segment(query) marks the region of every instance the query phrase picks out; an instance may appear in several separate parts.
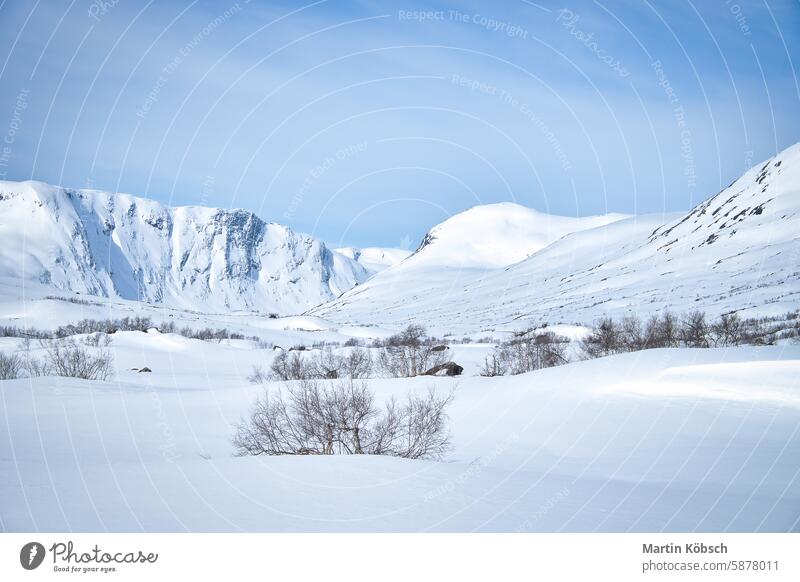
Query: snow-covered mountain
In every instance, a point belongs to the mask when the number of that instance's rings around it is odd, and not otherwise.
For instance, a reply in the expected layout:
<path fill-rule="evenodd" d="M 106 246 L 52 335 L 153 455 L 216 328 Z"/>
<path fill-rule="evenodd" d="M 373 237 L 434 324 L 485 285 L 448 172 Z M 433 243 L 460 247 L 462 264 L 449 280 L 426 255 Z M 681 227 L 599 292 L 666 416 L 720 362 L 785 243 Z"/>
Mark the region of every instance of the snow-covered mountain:
<path fill-rule="evenodd" d="M 411 255 L 411 251 L 393 248 L 369 247 L 365 248 L 345 247 L 335 249 L 335 251 L 347 257 L 356 261 L 366 269 L 370 275 L 375 274 L 397 264 Z"/>
<path fill-rule="evenodd" d="M 60 291 L 137 300 L 202 311 L 250 310 L 296 313 L 332 299 L 366 279 L 370 275 L 359 262 L 331 250 L 320 241 L 277 224 L 267 223 L 248 211 L 198 207 L 168 207 L 149 199 L 90 190 L 71 190 L 31 181 L 27 182 L 0 182 L 0 278 L 15 279 Z"/>
<path fill-rule="evenodd" d="M 415 253 L 413 268 L 424 266 L 451 267 L 474 269 L 487 269 L 504 267 L 519 261 L 570 233 L 601 226 L 628 217 L 620 214 L 584 217 L 569 217 L 548 215 L 512 202 L 476 206 L 453 216 L 430 230 Z"/>
<path fill-rule="evenodd" d="M 800 306 L 800 143 L 755 167 L 718 194 L 685 214 L 630 217 L 587 229 L 577 228 L 554 241 L 544 241 L 538 246 L 508 227 L 509 237 L 496 245 L 496 207 L 476 207 L 433 228 L 416 254 L 328 304 L 312 310 L 313 314 L 344 323 L 369 323 L 379 318 L 382 324 L 401 326 L 410 321 L 422 322 L 439 330 L 468 332 L 524 325 L 531 321 L 587 323 L 602 315 L 637 312 L 643 315 L 666 307 L 678 311 L 700 308 L 712 314 L 743 310 L 748 313 L 782 313 Z M 457 252 L 461 244 L 466 252 Z"/>
<path fill-rule="evenodd" d="M 337 324 L 378 325 L 397 328 L 418 321 L 443 332 L 476 332 L 517 327 L 533 321 L 587 323 L 604 314 L 649 313 L 667 307 L 677 312 L 700 308 L 712 315 L 735 310 L 753 314 L 778 314 L 799 307 L 800 291 L 800 143 L 753 169 L 716 195 L 685 214 L 632 217 L 617 215 L 577 218 L 552 216 L 512 203 L 478 206 L 451 217 L 430 230 L 415 252 L 378 248 L 330 250 L 324 243 L 280 225 L 265 222 L 250 212 L 197 207 L 170 208 L 153 201 L 122 194 L 58 188 L 37 182 L 0 182 L 0 287 L 7 289 L 21 281 L 29 288 L 145 301 L 154 304 L 205 312 L 270 311 L 286 314 L 307 311 Z"/>
<path fill-rule="evenodd" d="M 625 215 L 616 214 L 579 218 L 548 215 L 514 203 L 498 203 L 474 207 L 451 217 L 429 231 L 416 251 L 402 262 L 383 271 L 331 303 L 312 310 L 314 314 L 339 322 L 380 324 L 377 320 L 386 317 L 387 325 L 402 326 L 409 321 L 424 321 L 419 309 L 431 315 L 441 314 L 451 321 L 427 321 L 448 330 L 460 328 L 462 322 L 449 319 L 458 315 L 445 307 L 470 299 L 460 294 L 465 285 L 489 273 L 494 273 L 540 250 L 569 233 L 593 228 L 625 219 Z"/>

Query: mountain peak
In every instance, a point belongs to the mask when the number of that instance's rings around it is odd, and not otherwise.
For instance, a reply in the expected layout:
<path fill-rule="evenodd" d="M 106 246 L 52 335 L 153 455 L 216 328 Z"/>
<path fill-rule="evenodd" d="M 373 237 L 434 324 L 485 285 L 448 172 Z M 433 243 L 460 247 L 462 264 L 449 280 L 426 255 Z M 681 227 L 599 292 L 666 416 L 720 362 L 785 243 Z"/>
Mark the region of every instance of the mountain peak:
<path fill-rule="evenodd" d="M 34 181 L 0 183 L 0 277 L 24 279 L 58 291 L 145 301 L 198 310 L 253 310 L 297 313 L 341 294 L 369 277 L 365 268 L 355 261 L 330 250 L 321 241 L 274 223 L 268 223 L 249 211 L 191 206 L 172 207 L 144 198 L 95 190 L 71 190 Z"/>
<path fill-rule="evenodd" d="M 627 217 L 620 214 L 611 214 L 603 216 L 569 217 L 548 214 L 511 202 L 503 202 L 475 206 L 452 216 L 428 231 L 414 256 L 431 264 L 453 265 L 468 268 L 493 268 L 504 267 L 519 261 L 570 233 L 610 223 Z"/>

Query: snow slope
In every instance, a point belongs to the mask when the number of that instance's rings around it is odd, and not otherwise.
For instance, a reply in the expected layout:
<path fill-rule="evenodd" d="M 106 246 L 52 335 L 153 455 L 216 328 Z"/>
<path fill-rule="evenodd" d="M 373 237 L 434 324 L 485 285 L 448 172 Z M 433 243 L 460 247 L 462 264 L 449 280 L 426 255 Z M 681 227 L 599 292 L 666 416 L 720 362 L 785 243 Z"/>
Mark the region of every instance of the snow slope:
<path fill-rule="evenodd" d="M 614 222 L 627 216 L 619 214 L 584 217 L 568 217 L 545 214 L 518 204 L 508 202 L 477 206 L 455 215 L 430 230 L 415 253 L 413 262 L 407 261 L 417 267 L 421 265 L 446 267 L 487 269 L 504 267 L 521 260 L 568 234 Z"/>
<path fill-rule="evenodd" d="M 521 250 L 493 264 L 498 267 L 507 259 L 524 258 L 506 268 L 492 268 L 489 260 L 481 272 L 465 272 L 456 277 L 444 276 L 444 282 L 436 278 L 441 269 L 413 270 L 414 257 L 382 273 L 330 303 L 311 310 L 315 314 L 338 322 L 369 323 L 379 316 L 383 324 L 400 326 L 409 321 L 423 322 L 433 329 L 458 333 L 515 327 L 534 321 L 588 323 L 605 314 L 650 313 L 667 307 L 677 312 L 701 308 L 713 316 L 727 311 L 774 315 L 798 308 L 800 295 L 800 143 L 751 170 L 715 196 L 683 215 L 634 217 L 568 235 L 528 256 Z M 481 230 L 469 223 L 448 236 L 466 238 Z M 422 258 L 429 246 L 435 253 L 438 226 L 418 253 Z M 447 252 L 437 253 L 457 260 L 451 244 Z M 477 256 L 493 256 L 490 250 Z"/>
<path fill-rule="evenodd" d="M 402 249 L 372 247 L 364 248 L 345 247 L 334 249 L 339 253 L 361 264 L 370 274 L 374 274 L 386 269 L 399 263 L 409 256 L 412 252 Z"/>
<path fill-rule="evenodd" d="M 248 348 L 246 342 L 210 343 L 169 335 L 120 332 L 111 341 L 119 378 L 108 383 L 59 378 L 0 381 L 3 429 L 0 443 L 0 528 L 6 531 L 732 531 L 800 531 L 800 485 L 796 460 L 800 454 L 800 347 L 654 350 L 571 364 L 513 377 L 425 378 L 369 381 L 379 399 L 425 389 L 433 382 L 439 390 L 456 389 L 450 413 L 454 448 L 443 463 L 378 457 L 232 457 L 231 430 L 261 389 L 245 382 L 252 364 L 270 359 L 271 351 Z M 12 350 L 18 340 L 0 337 L 0 350 Z M 154 371 L 141 375 L 129 369 L 146 365 Z"/>
<path fill-rule="evenodd" d="M 322 242 L 277 224 L 267 223 L 248 211 L 196 207 L 169 208 L 157 202 L 128 195 L 88 190 L 70 190 L 35 182 L 0 182 L 0 277 L 21 283 L 39 283 L 53 290 L 133 300 L 206 311 L 253 310 L 296 313 L 333 298 L 367 278 L 368 273 L 359 263 L 327 248 Z"/>
<path fill-rule="evenodd" d="M 400 263 L 383 271 L 332 302 L 310 311 L 340 323 L 368 322 L 376 324 L 378 318 L 390 326 L 402 327 L 410 321 L 422 321 L 421 311 L 434 315 L 435 319 L 423 323 L 435 325 L 442 333 L 466 329 L 458 320 L 458 310 L 447 309 L 462 300 L 461 289 L 471 281 L 500 272 L 506 267 L 550 245 L 567 234 L 594 228 L 626 219 L 625 215 L 615 215 L 575 218 L 548 215 L 513 203 L 500 203 L 475 207 L 456 215 L 430 230 L 415 253 Z M 448 320 L 437 317 L 438 312 Z"/>

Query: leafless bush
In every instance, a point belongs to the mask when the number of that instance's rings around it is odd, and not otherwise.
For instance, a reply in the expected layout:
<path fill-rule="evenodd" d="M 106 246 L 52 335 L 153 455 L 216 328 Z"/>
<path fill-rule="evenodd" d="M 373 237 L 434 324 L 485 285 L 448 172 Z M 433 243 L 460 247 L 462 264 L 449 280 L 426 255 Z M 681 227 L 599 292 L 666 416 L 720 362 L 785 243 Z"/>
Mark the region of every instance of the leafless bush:
<path fill-rule="evenodd" d="M 258 349 L 271 349 L 274 347 L 274 343 L 259 337 L 254 337 L 253 339 Z"/>
<path fill-rule="evenodd" d="M 265 383 L 271 380 L 271 376 L 269 372 L 264 371 L 263 367 L 255 365 L 252 372 L 247 378 L 250 383 Z"/>
<path fill-rule="evenodd" d="M 372 375 L 373 363 L 368 350 L 357 348 L 351 349 L 347 355 L 341 355 L 333 351 L 332 347 L 327 347 L 318 353 L 306 355 L 296 352 L 280 352 L 273 361 L 268 375 L 259 367 L 255 367 L 253 372 L 249 378 L 250 382 L 261 383 L 271 380 L 287 381 L 292 380 L 335 379 L 348 377 L 354 379 L 368 378 Z"/>
<path fill-rule="evenodd" d="M 373 371 L 373 362 L 369 350 L 357 347 L 350 350 L 348 354 L 343 359 L 343 375 L 355 379 L 362 379 L 371 378 Z"/>
<path fill-rule="evenodd" d="M 622 350 L 630 352 L 643 349 L 646 343 L 644 332 L 639 318 L 631 315 L 623 318 L 619 330 L 619 346 Z"/>
<path fill-rule="evenodd" d="M 96 355 L 92 355 L 89 351 L 72 341 L 53 341 L 46 347 L 46 361 L 54 375 L 92 380 L 106 380 L 113 375 L 112 355 L 106 351 L 99 351 Z"/>
<path fill-rule="evenodd" d="M 54 333 L 55 337 L 62 338 L 80 334 L 86 334 L 98 332 L 102 332 L 108 334 L 112 334 L 118 331 L 141 331 L 145 332 L 154 326 L 149 317 L 134 316 L 136 317 L 125 317 L 117 319 L 98 320 L 90 319 L 84 319 L 77 323 L 64 325 L 57 328 Z"/>
<path fill-rule="evenodd" d="M 618 323 L 609 316 L 599 320 L 588 335 L 581 342 L 581 348 L 585 357 L 594 358 L 625 352 L 630 352 L 654 348 L 677 347 L 688 338 L 701 345 L 704 326 L 704 315 L 698 319 L 698 314 L 688 314 L 682 323 L 670 311 L 665 311 L 660 315 L 652 315 L 643 326 L 641 320 L 635 315 L 626 316 Z M 689 331 L 689 321 L 694 327 Z"/>
<path fill-rule="evenodd" d="M 17 326 L 12 326 L 7 325 L 3 326 L 0 326 L 0 337 L 36 338 L 45 338 L 52 337 L 52 333 L 42 331 L 32 328 L 21 328 Z"/>
<path fill-rule="evenodd" d="M 800 336 L 800 324 L 797 312 L 790 312 L 780 316 L 742 319 L 735 313 L 723 314 L 716 320 L 709 323 L 702 311 L 697 310 L 684 315 L 679 319 L 668 311 L 658 315 L 651 316 L 643 326 L 636 316 L 624 317 L 619 324 L 609 317 L 600 319 L 580 344 L 587 358 L 599 357 L 622 352 L 656 348 L 686 347 L 699 348 L 737 346 L 742 344 L 761 345 L 772 345 L 779 339 L 786 339 Z"/>
<path fill-rule="evenodd" d="M 426 396 L 410 395 L 403 405 L 392 399 L 381 409 L 375 405 L 374 396 L 366 384 L 347 380 L 321 387 L 314 381 L 306 380 L 285 385 L 283 390 L 265 393 L 254 405 L 248 417 L 238 424 L 232 441 L 237 455 L 288 455 L 374 454 L 419 459 L 438 459 L 448 450 L 449 442 L 446 409 L 453 396 L 439 397 L 432 388 Z"/>
<path fill-rule="evenodd" d="M 485 359 L 484 366 L 480 374 L 484 376 L 495 376 L 509 374 L 516 375 L 540 369 L 562 365 L 568 362 L 566 351 L 569 340 L 552 332 L 537 332 L 532 330 L 520 334 L 496 347 L 492 354 Z"/>
<path fill-rule="evenodd" d="M 179 333 L 185 337 L 192 339 L 197 339 L 203 341 L 215 341 L 219 342 L 223 340 L 238 339 L 245 339 L 244 335 L 240 333 L 234 332 L 224 328 L 213 329 L 208 327 L 194 330 L 187 327 L 180 330 Z"/>
<path fill-rule="evenodd" d="M 508 372 L 508 367 L 507 360 L 500 347 L 494 349 L 492 353 L 485 358 L 483 366 L 480 371 L 480 375 L 486 377 L 493 377 L 506 375 Z"/>
<path fill-rule="evenodd" d="M 428 369 L 446 362 L 446 357 L 443 352 L 435 350 L 436 344 L 426 333 L 425 328 L 419 325 L 412 324 L 398 334 L 394 335 L 387 339 L 380 355 L 379 362 L 384 371 L 393 377 L 411 377 L 424 374 Z"/>
<path fill-rule="evenodd" d="M 66 302 L 74 304 L 83 305 L 98 305 L 98 302 L 90 301 L 85 299 L 74 297 L 63 297 L 51 295 L 47 295 L 42 298 L 48 300 L 53 300 Z"/>
<path fill-rule="evenodd" d="M 310 378 L 310 373 L 302 357 L 298 352 L 291 353 L 281 350 L 275 358 L 270 367 L 272 379 L 285 381 L 292 380 L 300 380 Z"/>
<path fill-rule="evenodd" d="M 680 339 L 679 322 L 676 316 L 669 311 L 665 311 L 659 320 L 654 341 L 657 347 L 678 347 Z"/>
<path fill-rule="evenodd" d="M 743 336 L 743 324 L 741 319 L 736 313 L 730 313 L 721 315 L 719 320 L 711 325 L 711 334 L 713 343 L 718 346 L 738 346 L 742 342 Z"/>
<path fill-rule="evenodd" d="M 569 343 L 569 339 L 548 331 L 543 333 L 538 333 L 517 342 L 511 342 L 515 353 L 520 355 L 514 359 L 516 363 L 512 366 L 512 373 L 522 373 L 534 370 L 558 366 L 568 363 L 566 349 Z"/>
<path fill-rule="evenodd" d="M 334 352 L 330 347 L 327 347 L 317 354 L 307 359 L 307 377 L 322 379 L 336 379 L 343 376 L 344 364 L 344 358 L 340 355 Z"/>
<path fill-rule="evenodd" d="M 23 368 L 27 377 L 33 378 L 53 375 L 53 368 L 48 360 L 41 360 L 31 356 L 28 352 L 23 359 Z"/>
<path fill-rule="evenodd" d="M 694 311 L 685 316 L 679 333 L 682 341 L 686 347 L 705 348 L 709 347 L 709 327 L 707 326 L 704 313 L 700 311 Z"/>
<path fill-rule="evenodd" d="M 8 354 L 0 353 L 0 380 L 9 380 L 19 378 L 23 369 L 24 362 L 20 356 L 16 354 Z"/>
<path fill-rule="evenodd" d="M 581 340 L 581 347 L 585 355 L 590 358 L 595 358 L 610 355 L 619 352 L 622 345 L 620 328 L 609 316 L 600 320 L 586 337 Z"/>
<path fill-rule="evenodd" d="M 88 346 L 93 347 L 107 347 L 111 342 L 111 336 L 106 333 L 102 332 L 96 332 L 86 336 L 84 339 L 84 343 Z"/>

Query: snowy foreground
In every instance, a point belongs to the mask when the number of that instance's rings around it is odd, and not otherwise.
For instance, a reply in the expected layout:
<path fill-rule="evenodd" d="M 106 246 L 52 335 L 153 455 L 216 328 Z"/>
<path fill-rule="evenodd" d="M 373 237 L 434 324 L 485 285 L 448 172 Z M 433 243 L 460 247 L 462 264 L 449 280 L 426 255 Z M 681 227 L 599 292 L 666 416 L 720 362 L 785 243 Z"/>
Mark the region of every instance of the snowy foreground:
<path fill-rule="evenodd" d="M 455 358 L 467 367 L 464 377 L 369 381 L 379 397 L 428 388 L 457 391 L 451 410 L 454 449 L 442 463 L 381 457 L 232 457 L 231 429 L 263 388 L 246 382 L 254 363 L 268 363 L 273 354 L 242 341 L 218 344 L 169 335 L 119 332 L 110 347 L 116 359 L 118 381 L 103 383 L 60 378 L 0 381 L 3 429 L 0 433 L 0 529 L 7 531 L 680 531 L 800 531 L 800 346 L 656 350 L 581 362 L 515 377 L 485 378 L 474 375 L 487 346 L 454 346 Z M 151 366 L 153 374 L 138 374 L 130 368 Z M 14 340 L 5 338 L 0 348 L 15 349 Z"/>

